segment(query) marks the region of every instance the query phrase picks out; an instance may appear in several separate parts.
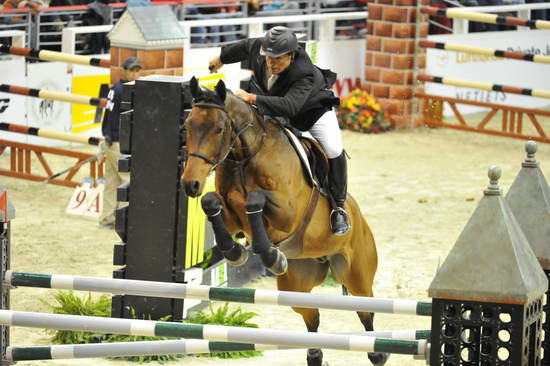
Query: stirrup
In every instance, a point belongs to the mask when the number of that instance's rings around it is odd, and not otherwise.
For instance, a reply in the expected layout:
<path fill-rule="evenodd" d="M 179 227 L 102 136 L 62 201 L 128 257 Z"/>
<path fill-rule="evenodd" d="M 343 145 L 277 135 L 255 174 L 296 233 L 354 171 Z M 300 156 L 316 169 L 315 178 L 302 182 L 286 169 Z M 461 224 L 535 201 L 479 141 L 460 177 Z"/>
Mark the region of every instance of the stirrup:
<path fill-rule="evenodd" d="M 338 236 L 347 234 L 351 228 L 351 224 L 349 222 L 349 218 L 347 213 L 344 208 L 338 207 L 337 207 L 331 211 L 330 218 L 330 224 L 333 235 L 338 235 Z M 344 219 L 344 223 L 341 227 L 336 230 L 335 229 L 332 224 L 333 215 L 338 214 L 336 213 L 341 213 Z"/>

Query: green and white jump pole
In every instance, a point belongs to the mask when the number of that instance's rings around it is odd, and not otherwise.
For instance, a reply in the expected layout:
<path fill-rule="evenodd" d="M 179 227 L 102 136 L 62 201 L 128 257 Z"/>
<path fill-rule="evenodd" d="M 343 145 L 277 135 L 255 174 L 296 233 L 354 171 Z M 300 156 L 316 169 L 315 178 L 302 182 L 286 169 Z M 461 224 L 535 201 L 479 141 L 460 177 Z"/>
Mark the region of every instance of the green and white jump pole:
<path fill-rule="evenodd" d="M 399 354 L 427 356 L 427 340 L 406 341 L 364 336 L 318 333 L 237 327 L 177 323 L 154 321 L 53 314 L 0 310 L 0 324 L 7 326 L 16 326 L 77 331 L 147 336 L 156 336 L 197 339 L 228 342 L 268 344 L 308 348 L 320 348 L 368 352 L 385 352 Z"/>
<path fill-rule="evenodd" d="M 280 350 L 298 349 L 302 347 L 283 346 L 262 344 L 255 344 L 194 340 L 173 340 L 128 342 L 97 344 L 87 344 L 44 346 L 12 347 L 8 347 L 6 353 L 6 360 L 14 362 L 18 361 L 39 360 L 72 359 L 82 358 L 139 356 L 173 354 L 194 354 L 220 352 Z M 418 331 L 379 331 L 367 332 L 362 334 L 370 336 L 395 339 L 409 340 L 427 339 L 430 334 L 430 330 Z"/>
<path fill-rule="evenodd" d="M 400 314 L 411 315 L 431 316 L 431 303 L 408 300 L 398 300 L 352 296 L 345 296 L 296 292 L 223 287 L 213 287 L 202 285 L 188 285 L 184 284 L 134 280 L 49 274 L 42 274 L 6 271 L 5 282 L 9 285 L 16 286 L 88 291 L 127 295 L 168 298 L 209 300 L 310 308 Z"/>

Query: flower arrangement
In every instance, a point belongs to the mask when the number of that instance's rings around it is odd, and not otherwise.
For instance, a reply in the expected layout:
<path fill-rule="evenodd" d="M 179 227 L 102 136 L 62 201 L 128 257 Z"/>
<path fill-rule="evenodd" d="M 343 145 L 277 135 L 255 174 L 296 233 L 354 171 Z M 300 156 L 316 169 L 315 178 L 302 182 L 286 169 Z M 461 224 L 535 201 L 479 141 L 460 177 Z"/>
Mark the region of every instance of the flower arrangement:
<path fill-rule="evenodd" d="M 376 133 L 388 131 L 393 128 L 392 124 L 384 121 L 384 114 L 381 107 L 371 95 L 364 90 L 358 89 L 354 89 L 349 95 L 342 97 L 338 111 L 338 119 L 341 128 L 366 133 Z"/>

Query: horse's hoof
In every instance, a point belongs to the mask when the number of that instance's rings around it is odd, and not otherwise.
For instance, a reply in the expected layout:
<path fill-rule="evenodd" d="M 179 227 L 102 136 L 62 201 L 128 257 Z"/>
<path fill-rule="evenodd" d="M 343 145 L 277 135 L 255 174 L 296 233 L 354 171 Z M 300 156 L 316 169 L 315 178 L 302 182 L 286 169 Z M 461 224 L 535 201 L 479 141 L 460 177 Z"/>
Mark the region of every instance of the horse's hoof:
<path fill-rule="evenodd" d="M 231 259 L 226 258 L 228 263 L 233 266 L 240 266 L 246 263 L 249 257 L 249 253 L 247 249 L 242 245 L 237 243 L 235 243 L 233 250 L 237 247 L 240 252 L 240 254 L 238 258 L 234 260 L 229 260 Z"/>
<path fill-rule="evenodd" d="M 323 363 L 323 354 L 321 349 L 314 349 L 312 348 L 307 350 L 307 365 L 310 366 L 325 366 L 326 364 L 327 363 Z"/>
<path fill-rule="evenodd" d="M 368 353 L 368 357 L 371 362 L 374 366 L 381 366 L 385 365 L 390 356 L 390 354 L 386 353 Z"/>
<path fill-rule="evenodd" d="M 275 262 L 272 266 L 267 268 L 272 273 L 277 276 L 283 275 L 287 272 L 288 268 L 288 262 L 286 257 L 282 252 L 277 249 L 276 248 L 277 254 L 277 258 Z"/>

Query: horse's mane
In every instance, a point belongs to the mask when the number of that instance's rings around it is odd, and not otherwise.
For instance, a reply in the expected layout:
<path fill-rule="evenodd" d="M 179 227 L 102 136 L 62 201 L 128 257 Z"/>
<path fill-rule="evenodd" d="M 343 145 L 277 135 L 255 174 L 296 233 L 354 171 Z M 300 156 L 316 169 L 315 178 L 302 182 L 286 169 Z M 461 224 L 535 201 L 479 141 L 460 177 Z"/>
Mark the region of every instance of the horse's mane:
<path fill-rule="evenodd" d="M 230 89 L 226 89 L 227 93 L 225 103 L 216 92 L 210 89 L 204 87 L 200 87 L 202 92 L 200 96 L 193 101 L 198 102 L 209 103 L 221 106 L 236 105 L 238 108 L 231 113 L 240 117 L 245 118 L 244 114 L 254 117 L 263 123 L 264 117 L 258 113 L 256 108 L 235 95 Z"/>

